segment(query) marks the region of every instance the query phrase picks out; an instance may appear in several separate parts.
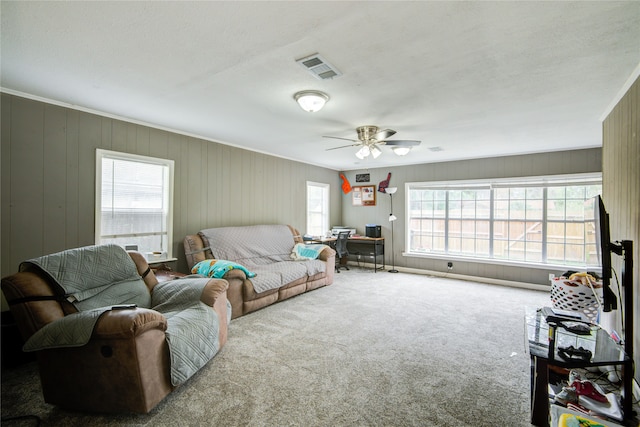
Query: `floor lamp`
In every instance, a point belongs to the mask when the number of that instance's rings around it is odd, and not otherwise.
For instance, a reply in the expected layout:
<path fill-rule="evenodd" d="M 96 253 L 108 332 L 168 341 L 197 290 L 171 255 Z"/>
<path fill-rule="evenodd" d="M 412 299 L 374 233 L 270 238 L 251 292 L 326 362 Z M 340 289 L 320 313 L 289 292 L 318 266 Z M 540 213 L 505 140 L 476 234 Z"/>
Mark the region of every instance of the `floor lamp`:
<path fill-rule="evenodd" d="M 397 218 L 393 213 L 393 194 L 397 192 L 397 187 L 389 187 L 385 189 L 385 193 L 389 194 L 391 203 L 390 208 L 389 222 L 391 223 L 391 247 L 392 265 L 392 269 L 388 270 L 391 273 L 398 273 L 398 269 L 395 269 L 394 248 L 394 229 L 393 225 Z"/>

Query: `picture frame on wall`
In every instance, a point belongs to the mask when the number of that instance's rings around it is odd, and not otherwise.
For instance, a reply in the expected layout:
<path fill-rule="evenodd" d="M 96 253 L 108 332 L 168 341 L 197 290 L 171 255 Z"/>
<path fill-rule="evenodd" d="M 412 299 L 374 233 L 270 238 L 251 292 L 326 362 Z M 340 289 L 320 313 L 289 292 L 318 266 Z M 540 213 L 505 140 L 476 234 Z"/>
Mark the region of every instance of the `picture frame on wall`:
<path fill-rule="evenodd" d="M 352 206 L 376 206 L 376 190 L 375 186 L 371 185 L 372 186 L 356 186 L 352 188 Z"/>
<path fill-rule="evenodd" d="M 356 182 L 370 182 L 370 174 L 368 173 L 364 174 L 356 174 Z"/>

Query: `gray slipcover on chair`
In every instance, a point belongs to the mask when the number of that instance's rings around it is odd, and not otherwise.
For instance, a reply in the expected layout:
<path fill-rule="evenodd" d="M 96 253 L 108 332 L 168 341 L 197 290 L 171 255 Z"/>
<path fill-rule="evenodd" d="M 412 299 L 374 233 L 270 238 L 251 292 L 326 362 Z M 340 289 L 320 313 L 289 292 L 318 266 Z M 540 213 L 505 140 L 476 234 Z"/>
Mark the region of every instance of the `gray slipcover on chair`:
<path fill-rule="evenodd" d="M 228 282 L 220 279 L 188 278 L 159 283 L 143 256 L 136 252 L 128 253 L 115 245 L 102 245 L 68 250 L 22 263 L 18 273 L 2 278 L 2 289 L 21 334 L 26 341 L 25 350 L 36 350 L 44 399 L 48 403 L 75 410 L 98 412 L 128 412 L 147 413 L 185 379 L 180 373 L 191 374 L 210 359 L 226 342 L 230 308 L 226 296 Z M 185 298 L 199 318 L 195 323 L 188 323 L 190 309 L 170 311 L 172 303 Z M 196 352 L 198 360 L 191 372 L 174 373 L 174 368 L 182 363 L 175 358 L 191 359 Z M 194 339 L 187 353 L 172 350 L 189 340 L 194 330 L 210 330 Z M 94 275 L 106 277 L 106 284 L 96 288 Z M 185 322 L 188 326 L 182 335 L 177 332 Z M 80 265 L 69 274 L 69 263 Z M 164 315 L 160 311 L 163 306 L 168 309 Z M 194 365 L 192 359 L 181 362 Z"/>

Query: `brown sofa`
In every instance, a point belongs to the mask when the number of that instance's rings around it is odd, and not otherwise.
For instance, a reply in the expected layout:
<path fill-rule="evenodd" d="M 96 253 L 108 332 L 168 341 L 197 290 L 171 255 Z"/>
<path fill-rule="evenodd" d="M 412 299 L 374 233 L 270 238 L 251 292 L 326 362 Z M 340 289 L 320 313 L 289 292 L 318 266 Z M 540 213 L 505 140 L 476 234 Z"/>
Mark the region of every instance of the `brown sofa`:
<path fill-rule="evenodd" d="M 335 251 L 328 247 L 321 251 L 317 259 L 306 261 L 294 260 L 291 255 L 295 245 L 303 242 L 301 235 L 295 228 L 285 225 L 256 225 L 248 226 L 214 228 L 202 230 L 197 234 L 185 236 L 184 245 L 187 263 L 190 269 L 199 262 L 214 259 L 237 262 L 258 275 L 254 279 L 249 278 L 245 272 L 239 269 L 232 269 L 223 276 L 229 283 L 227 295 L 232 307 L 232 318 L 236 318 L 274 303 L 303 293 L 333 283 L 335 264 Z M 266 291 L 258 286 L 258 280 L 273 276 L 278 283 Z M 310 265 L 307 271 L 302 267 L 307 261 Z"/>
<path fill-rule="evenodd" d="M 167 318 L 157 311 L 146 308 L 117 309 L 110 307 L 98 317 L 87 344 L 76 347 L 48 348 L 36 351 L 45 402 L 72 409 L 96 412 L 128 412 L 147 413 L 175 388 L 171 375 L 171 356 L 165 334 L 168 326 Z M 75 305 L 68 301 L 68 295 L 61 295 L 60 285 L 38 266 L 23 263 L 18 273 L 3 278 L 1 282 L 2 288 L 18 327 L 25 341 L 48 324 L 66 317 L 79 313 Z M 218 320 L 218 349 L 222 348 L 227 339 L 228 309 L 226 294 L 228 284 L 225 280 L 211 279 L 205 283 L 200 282 L 197 286 L 204 286 L 199 300 L 213 309 Z M 158 282 L 143 256 L 133 251 L 129 254 L 136 267 L 126 266 L 135 275 L 135 268 L 145 284 L 137 282 L 143 293 L 145 286 L 151 296 Z M 166 286 L 180 286 L 180 280 L 175 280 Z M 119 259 L 129 262 L 125 252 Z"/>

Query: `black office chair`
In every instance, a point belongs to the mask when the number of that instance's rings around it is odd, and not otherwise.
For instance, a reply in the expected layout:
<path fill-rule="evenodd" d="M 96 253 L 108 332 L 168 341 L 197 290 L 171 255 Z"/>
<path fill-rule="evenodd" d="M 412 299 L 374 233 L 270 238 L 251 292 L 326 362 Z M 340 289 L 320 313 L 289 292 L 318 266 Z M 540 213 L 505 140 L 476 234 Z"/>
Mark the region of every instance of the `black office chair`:
<path fill-rule="evenodd" d="M 347 242 L 350 232 L 348 231 L 341 231 L 337 236 L 335 247 L 336 253 L 337 253 L 335 267 L 335 271 L 340 274 L 340 268 L 344 268 L 347 270 L 349 270 L 346 257 L 348 257 L 349 253 L 347 247 Z M 342 263 L 344 258 L 344 264 Z"/>

